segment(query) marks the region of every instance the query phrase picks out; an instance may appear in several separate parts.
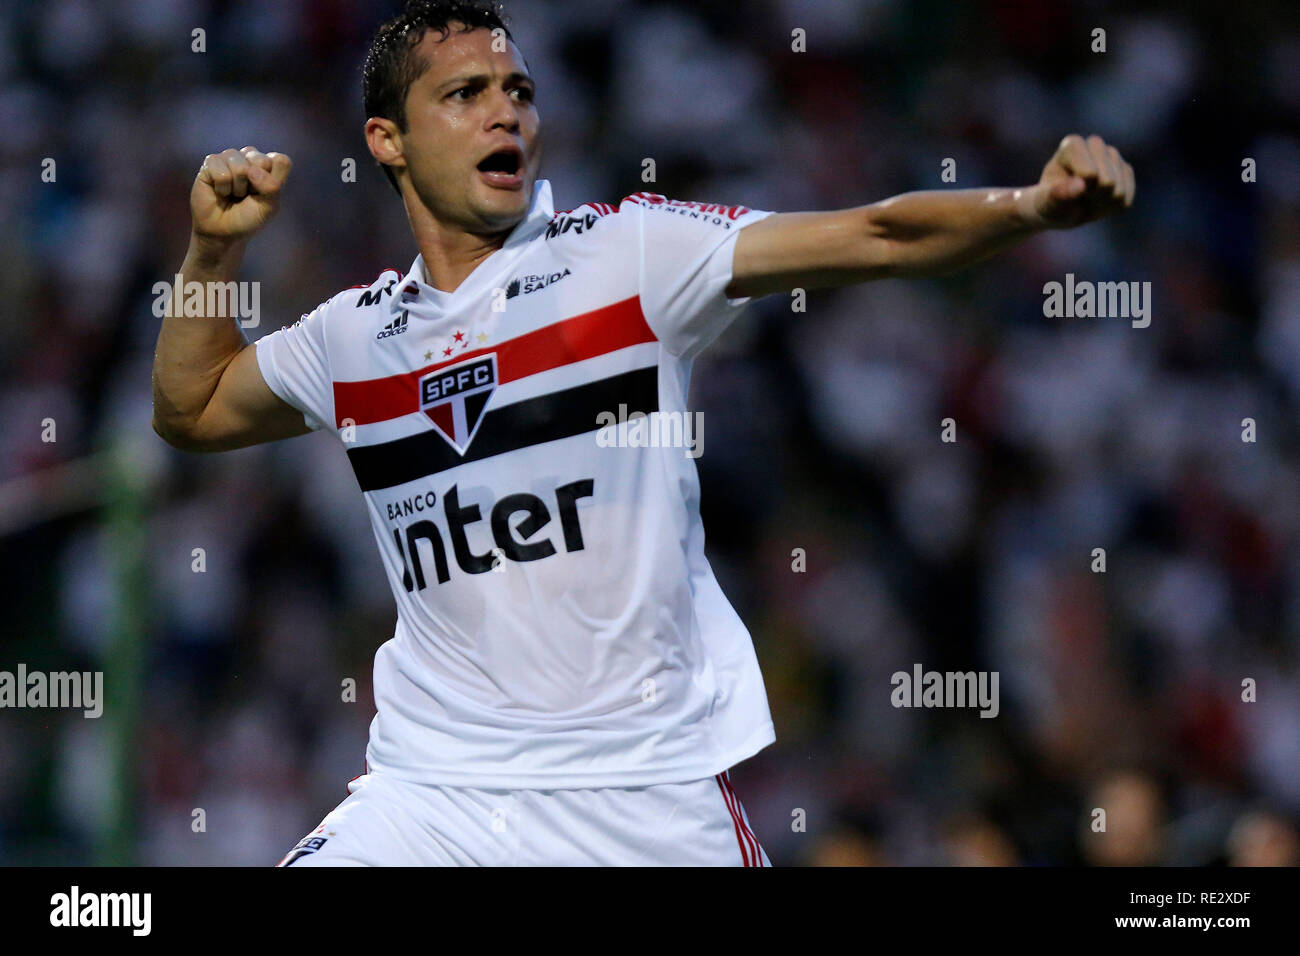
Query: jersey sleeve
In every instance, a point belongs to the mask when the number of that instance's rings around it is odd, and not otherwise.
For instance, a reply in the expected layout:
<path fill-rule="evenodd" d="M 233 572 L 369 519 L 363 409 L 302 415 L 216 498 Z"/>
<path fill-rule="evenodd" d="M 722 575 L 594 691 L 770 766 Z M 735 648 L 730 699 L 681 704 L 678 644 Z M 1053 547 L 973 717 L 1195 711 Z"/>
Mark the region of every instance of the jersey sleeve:
<path fill-rule="evenodd" d="M 301 412 L 307 426 L 314 430 L 334 430 L 333 380 L 330 371 L 325 338 L 325 322 L 331 299 L 305 315 L 292 325 L 268 334 L 255 341 L 256 358 L 263 377 L 271 391 L 288 404 Z"/>
<path fill-rule="evenodd" d="M 773 212 L 719 204 L 675 201 L 655 194 L 639 194 L 634 200 L 639 243 L 640 293 L 642 309 L 648 324 L 670 353 L 687 359 L 695 356 L 719 336 L 751 298 L 728 299 L 724 292 L 733 275 L 734 246 L 741 229 L 768 216 Z"/>

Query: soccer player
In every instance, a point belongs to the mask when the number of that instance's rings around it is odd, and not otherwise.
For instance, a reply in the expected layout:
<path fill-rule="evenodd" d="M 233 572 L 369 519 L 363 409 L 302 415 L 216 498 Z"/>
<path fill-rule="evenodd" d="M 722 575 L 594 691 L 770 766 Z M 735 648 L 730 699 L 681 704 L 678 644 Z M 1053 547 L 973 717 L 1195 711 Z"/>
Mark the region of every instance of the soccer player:
<path fill-rule="evenodd" d="M 692 362 L 756 296 L 891 277 L 935 275 L 968 265 L 1041 230 L 1085 223 L 1132 204 L 1135 178 L 1129 165 L 1099 137 L 1066 136 L 1032 187 L 913 193 L 843 211 L 778 213 L 640 194 L 556 213 L 548 182 L 538 178 L 541 140 L 534 81 L 495 4 L 480 0 L 423 0 L 377 31 L 363 70 L 367 145 L 403 201 L 418 252 L 410 269 L 337 294 L 298 321 L 249 345 L 230 319 L 170 313 L 162 322 L 154 364 L 154 429 L 171 445 L 189 451 L 219 451 L 326 430 L 338 437 L 356 473 L 397 605 L 396 632 L 375 654 L 375 705 L 364 774 L 349 783 L 349 796 L 280 861 L 285 865 L 770 865 L 729 782 L 728 769 L 775 741 L 765 690 L 749 635 L 706 562 L 686 398 Z M 191 189 L 192 237 L 181 271 L 185 282 L 234 282 L 249 241 L 275 214 L 290 168 L 289 156 L 247 147 L 207 155 Z"/>

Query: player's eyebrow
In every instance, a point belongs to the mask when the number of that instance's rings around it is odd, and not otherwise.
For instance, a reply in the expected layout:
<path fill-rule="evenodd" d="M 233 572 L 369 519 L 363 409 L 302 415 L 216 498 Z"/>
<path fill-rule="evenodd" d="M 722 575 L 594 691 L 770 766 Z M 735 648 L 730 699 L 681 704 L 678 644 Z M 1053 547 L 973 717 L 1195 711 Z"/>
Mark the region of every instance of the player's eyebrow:
<path fill-rule="evenodd" d="M 448 80 L 439 86 L 440 92 L 456 86 L 471 84 L 482 85 L 488 84 L 491 79 L 490 75 L 481 73 L 462 75 Z M 536 90 L 536 81 L 527 74 L 517 71 L 513 71 L 504 78 L 504 83 L 511 85 L 522 82 Z"/>

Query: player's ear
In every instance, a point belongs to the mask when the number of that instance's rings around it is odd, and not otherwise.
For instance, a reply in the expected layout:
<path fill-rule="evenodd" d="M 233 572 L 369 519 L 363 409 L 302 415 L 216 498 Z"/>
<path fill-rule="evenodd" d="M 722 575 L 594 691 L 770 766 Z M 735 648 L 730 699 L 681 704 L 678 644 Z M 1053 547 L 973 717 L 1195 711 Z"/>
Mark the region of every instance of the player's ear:
<path fill-rule="evenodd" d="M 371 117 L 366 123 L 364 132 L 368 148 L 373 157 L 383 165 L 398 168 L 406 166 L 403 151 L 402 134 L 394 121 L 380 117 Z"/>

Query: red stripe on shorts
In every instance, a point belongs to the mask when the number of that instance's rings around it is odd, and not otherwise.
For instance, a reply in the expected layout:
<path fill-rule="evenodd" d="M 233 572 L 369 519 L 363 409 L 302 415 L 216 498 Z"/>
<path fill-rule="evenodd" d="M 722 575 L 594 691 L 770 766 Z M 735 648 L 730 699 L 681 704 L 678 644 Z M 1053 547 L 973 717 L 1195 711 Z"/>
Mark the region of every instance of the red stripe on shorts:
<path fill-rule="evenodd" d="M 760 867 L 764 866 L 762 849 L 749 826 L 741 804 L 731 785 L 729 771 L 725 771 L 722 775 L 725 786 L 732 796 L 737 808 L 739 821 L 742 830 L 752 845 L 756 862 L 755 865 Z"/>
<path fill-rule="evenodd" d="M 755 865 L 751 862 L 749 850 L 742 834 L 740 817 L 732 803 L 731 797 L 721 775 L 715 775 L 715 779 L 719 786 L 725 803 L 733 821 L 733 825 L 742 856 L 743 866 L 748 867 Z"/>

